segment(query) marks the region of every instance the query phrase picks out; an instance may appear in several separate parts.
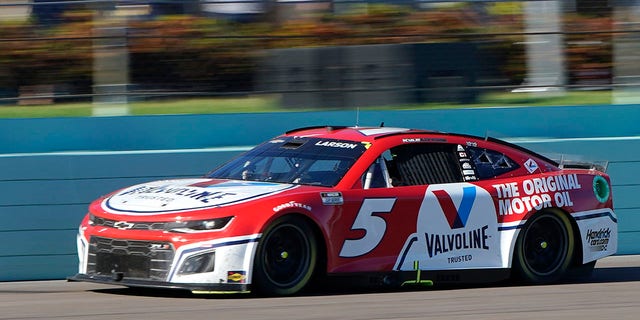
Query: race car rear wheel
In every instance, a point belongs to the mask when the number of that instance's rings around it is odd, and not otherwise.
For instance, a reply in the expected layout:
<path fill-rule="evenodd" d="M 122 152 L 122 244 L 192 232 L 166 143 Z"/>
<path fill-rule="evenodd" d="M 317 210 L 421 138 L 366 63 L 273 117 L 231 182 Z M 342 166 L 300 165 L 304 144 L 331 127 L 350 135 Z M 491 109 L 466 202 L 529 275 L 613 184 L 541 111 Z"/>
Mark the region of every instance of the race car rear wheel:
<path fill-rule="evenodd" d="M 546 211 L 531 217 L 521 232 L 516 243 L 514 261 L 514 268 L 520 279 L 526 282 L 540 284 L 558 281 L 565 275 L 571 264 L 575 245 L 573 230 L 568 217 L 561 213 L 553 211 Z"/>
<path fill-rule="evenodd" d="M 269 295 L 292 295 L 303 289 L 309 282 L 313 274 L 317 259 L 318 251 L 315 235 L 311 227 L 303 218 L 295 216 L 286 216 L 272 223 L 264 233 L 258 245 L 254 267 L 254 288 L 259 293 Z"/>

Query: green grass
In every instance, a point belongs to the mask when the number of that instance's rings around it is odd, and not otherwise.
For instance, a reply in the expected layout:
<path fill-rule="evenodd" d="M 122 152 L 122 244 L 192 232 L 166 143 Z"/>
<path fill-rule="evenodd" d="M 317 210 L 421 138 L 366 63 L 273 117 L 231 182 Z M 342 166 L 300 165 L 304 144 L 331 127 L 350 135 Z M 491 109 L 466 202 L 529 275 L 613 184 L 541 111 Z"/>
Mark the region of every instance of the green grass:
<path fill-rule="evenodd" d="M 611 91 L 571 91 L 563 94 L 521 93 L 503 93 L 487 95 L 481 101 L 483 106 L 544 106 L 589 105 L 603 105 L 612 103 Z"/>
<path fill-rule="evenodd" d="M 272 112 L 283 111 L 278 105 L 277 97 L 247 97 L 245 98 L 220 98 L 216 99 L 210 98 L 186 99 L 162 101 L 136 102 L 130 104 L 131 114 L 138 115 L 165 114 L 202 114 L 225 113 L 244 113 L 267 112 Z"/>
<path fill-rule="evenodd" d="M 140 102 L 131 102 L 129 105 L 129 115 L 183 114 L 239 113 L 268 112 L 282 111 L 277 104 L 277 99 L 270 97 L 248 97 L 246 98 L 229 98 L 217 99 L 209 98 L 164 100 Z M 92 115 L 94 106 L 92 103 L 58 103 L 49 105 L 40 105 L 18 106 L 14 105 L 0 106 L 0 118 L 28 118 L 51 117 L 84 117 Z M 108 108 L 110 106 L 106 105 L 104 107 Z"/>
<path fill-rule="evenodd" d="M 313 109 L 295 108 L 284 108 L 280 106 L 277 96 L 252 96 L 240 98 L 200 98 L 135 102 L 129 103 L 129 115 L 186 114 L 246 113 L 298 111 L 309 111 Z M 487 107 L 548 106 L 587 105 L 604 105 L 612 103 L 611 91 L 574 91 L 561 94 L 503 93 L 494 93 L 482 95 L 476 104 L 435 103 L 389 106 L 370 108 L 378 110 L 382 109 L 409 110 Z M 93 115 L 93 107 L 92 103 L 57 103 L 52 105 L 22 106 L 10 105 L 0 106 L 0 118 L 35 118 L 58 117 L 84 117 Z"/>
<path fill-rule="evenodd" d="M 91 104 L 87 103 L 77 103 L 75 104 L 58 104 L 48 105 L 26 106 L 0 106 L 0 118 L 32 118 L 55 117 L 79 117 L 90 116 L 92 113 Z"/>

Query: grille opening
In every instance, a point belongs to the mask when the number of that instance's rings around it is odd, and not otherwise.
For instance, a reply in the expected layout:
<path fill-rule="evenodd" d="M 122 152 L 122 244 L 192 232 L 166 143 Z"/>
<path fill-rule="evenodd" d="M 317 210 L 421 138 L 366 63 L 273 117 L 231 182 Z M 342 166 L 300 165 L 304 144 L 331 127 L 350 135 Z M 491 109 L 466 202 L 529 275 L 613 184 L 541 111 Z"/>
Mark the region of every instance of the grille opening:
<path fill-rule="evenodd" d="M 145 279 L 149 278 L 150 264 L 150 260 L 144 256 L 129 256 L 120 254 L 98 253 L 96 258 L 98 262 L 96 265 L 96 273 L 104 275 L 110 275 L 114 273 L 122 273 L 124 277 L 131 278 L 141 278 Z"/>
<path fill-rule="evenodd" d="M 175 254 L 172 244 L 165 242 L 129 240 L 123 239 L 114 239 L 99 237 L 91 237 L 89 247 L 89 252 L 87 273 L 97 275 L 106 275 L 111 276 L 115 273 L 120 273 L 126 278 L 130 278 L 154 280 L 166 281 Z"/>

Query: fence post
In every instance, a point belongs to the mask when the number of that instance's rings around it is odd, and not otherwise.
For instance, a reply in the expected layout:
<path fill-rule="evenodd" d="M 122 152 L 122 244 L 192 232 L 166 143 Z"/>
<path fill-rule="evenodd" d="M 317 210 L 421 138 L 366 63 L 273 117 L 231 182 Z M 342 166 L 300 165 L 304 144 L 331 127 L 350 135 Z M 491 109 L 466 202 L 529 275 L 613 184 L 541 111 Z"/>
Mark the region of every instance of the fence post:
<path fill-rule="evenodd" d="M 127 43 L 127 23 L 126 16 L 117 14 L 117 9 L 113 5 L 100 8 L 94 15 L 94 31 L 95 37 L 93 47 L 93 83 L 94 87 L 93 110 L 93 116 L 106 116 L 125 115 L 129 114 L 129 110 L 127 93 L 129 82 L 129 57 Z"/>
<path fill-rule="evenodd" d="M 631 104 L 640 103 L 640 56 L 638 56 L 638 50 L 640 50 L 640 34 L 633 32 L 640 27 L 640 1 L 634 0 L 618 0 L 614 2 L 614 30 L 628 30 L 628 33 L 613 33 L 613 69 L 614 84 L 619 85 L 613 88 L 613 104 Z"/>
<path fill-rule="evenodd" d="M 525 40 L 527 56 L 527 73 L 526 82 L 527 88 L 519 89 L 513 91 L 531 92 L 535 93 L 564 91 L 563 87 L 566 83 L 563 42 L 562 40 L 561 27 L 562 1 L 553 1 L 529 1 L 525 2 L 524 7 L 525 22 L 527 35 Z"/>

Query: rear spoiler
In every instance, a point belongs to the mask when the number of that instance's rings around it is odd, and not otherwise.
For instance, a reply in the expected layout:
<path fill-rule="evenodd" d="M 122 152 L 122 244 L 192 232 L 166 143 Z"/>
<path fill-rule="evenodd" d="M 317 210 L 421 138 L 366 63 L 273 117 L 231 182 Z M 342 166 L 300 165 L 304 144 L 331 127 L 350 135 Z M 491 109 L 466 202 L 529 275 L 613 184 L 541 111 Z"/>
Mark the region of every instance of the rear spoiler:
<path fill-rule="evenodd" d="M 599 171 L 605 173 L 608 167 L 608 161 L 594 161 L 596 162 L 581 161 L 565 159 L 563 155 L 560 161 L 557 162 L 559 163 L 558 167 L 562 169 L 579 169 L 594 170 Z"/>

